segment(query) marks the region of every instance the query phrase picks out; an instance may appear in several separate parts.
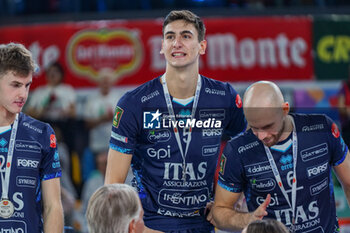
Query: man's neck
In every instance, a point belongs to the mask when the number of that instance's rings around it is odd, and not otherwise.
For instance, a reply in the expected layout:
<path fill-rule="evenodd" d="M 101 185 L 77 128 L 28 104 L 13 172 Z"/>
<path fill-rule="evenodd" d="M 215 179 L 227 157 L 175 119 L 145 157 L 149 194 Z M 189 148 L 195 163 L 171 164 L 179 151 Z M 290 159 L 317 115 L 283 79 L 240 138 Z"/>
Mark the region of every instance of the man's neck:
<path fill-rule="evenodd" d="M 6 126 L 11 125 L 14 121 L 16 117 L 16 114 L 8 112 L 9 111 L 5 110 L 0 109 L 0 127 L 2 126 Z"/>
<path fill-rule="evenodd" d="M 290 134 L 291 134 L 293 130 L 293 126 L 292 121 L 293 121 L 292 116 L 288 115 L 287 115 L 285 119 L 284 127 L 282 131 L 281 135 L 279 139 L 279 142 L 283 141 L 288 138 Z"/>
<path fill-rule="evenodd" d="M 194 96 L 196 90 L 198 77 L 198 72 L 186 73 L 165 72 L 165 76 L 166 80 L 168 89 L 171 96 L 175 98 L 181 99 L 185 99 Z"/>

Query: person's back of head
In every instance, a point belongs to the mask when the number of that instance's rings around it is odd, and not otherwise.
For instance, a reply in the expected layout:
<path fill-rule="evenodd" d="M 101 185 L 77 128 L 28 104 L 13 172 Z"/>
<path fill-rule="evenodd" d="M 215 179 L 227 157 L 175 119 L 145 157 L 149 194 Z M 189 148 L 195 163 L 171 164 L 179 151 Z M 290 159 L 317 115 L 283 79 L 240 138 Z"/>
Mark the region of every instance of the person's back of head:
<path fill-rule="evenodd" d="M 1 77 L 11 70 L 16 76 L 25 77 L 29 75 L 30 73 L 34 73 L 36 67 L 31 54 L 29 50 L 27 50 L 22 44 L 13 43 L 5 44 L 0 45 L 0 77 Z"/>
<path fill-rule="evenodd" d="M 143 212 L 140 201 L 136 192 L 132 187 L 126 184 L 110 184 L 101 187 L 93 194 L 89 201 L 87 209 L 86 216 L 90 233 L 126 233 L 130 232 L 141 233 L 144 227 L 142 216 L 143 216 Z"/>
<path fill-rule="evenodd" d="M 289 233 L 288 229 L 286 228 L 284 224 L 274 219 L 266 219 L 262 220 L 257 220 L 253 222 L 252 222 L 244 229 L 243 229 L 242 233 Z"/>

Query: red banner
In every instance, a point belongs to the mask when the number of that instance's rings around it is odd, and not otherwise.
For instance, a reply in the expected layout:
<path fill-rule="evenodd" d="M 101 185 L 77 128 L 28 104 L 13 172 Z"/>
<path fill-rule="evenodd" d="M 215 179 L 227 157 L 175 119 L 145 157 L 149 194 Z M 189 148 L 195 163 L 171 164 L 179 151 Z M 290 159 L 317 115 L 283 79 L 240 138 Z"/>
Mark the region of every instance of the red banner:
<path fill-rule="evenodd" d="M 0 43 L 17 42 L 23 43 L 32 53 L 41 70 L 34 83 L 34 87 L 45 83 L 44 71 L 48 64 L 57 59 L 64 65 L 66 73 L 65 82 L 77 87 L 88 87 L 95 86 L 100 71 L 107 68 L 114 73 L 116 85 L 139 85 L 163 73 L 165 69 L 165 59 L 159 52 L 161 47 L 162 33 L 162 20 L 156 19 L 154 20 L 122 20 L 77 22 L 5 27 L 0 28 Z M 201 57 L 200 68 L 200 73 L 209 77 L 228 82 L 266 80 L 311 80 L 314 75 L 312 53 L 311 19 L 307 17 L 259 17 L 254 18 L 208 18 L 204 19 L 207 28 L 206 39 L 208 43 L 206 54 Z"/>

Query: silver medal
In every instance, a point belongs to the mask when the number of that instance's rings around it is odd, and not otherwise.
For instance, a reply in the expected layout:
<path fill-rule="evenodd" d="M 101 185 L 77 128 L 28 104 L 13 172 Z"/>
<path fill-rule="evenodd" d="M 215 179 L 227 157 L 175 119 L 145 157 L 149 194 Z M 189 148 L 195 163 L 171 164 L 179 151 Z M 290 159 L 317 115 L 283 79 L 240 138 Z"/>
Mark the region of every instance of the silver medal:
<path fill-rule="evenodd" d="M 14 211 L 14 207 L 13 203 L 10 200 L 4 199 L 0 201 L 0 217 L 5 218 L 9 218 L 13 215 Z"/>

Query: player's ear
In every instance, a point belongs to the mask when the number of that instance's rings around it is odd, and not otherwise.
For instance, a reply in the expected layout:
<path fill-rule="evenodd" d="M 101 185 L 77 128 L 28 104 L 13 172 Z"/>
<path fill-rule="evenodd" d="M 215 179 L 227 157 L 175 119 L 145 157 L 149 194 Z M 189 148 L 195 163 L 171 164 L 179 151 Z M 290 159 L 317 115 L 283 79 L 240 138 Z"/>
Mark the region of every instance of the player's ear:
<path fill-rule="evenodd" d="M 129 226 L 129 233 L 135 233 L 136 223 L 134 218 L 130 223 Z"/>
<path fill-rule="evenodd" d="M 288 114 L 290 110 L 290 107 L 288 102 L 284 102 L 282 105 L 283 114 L 285 115 L 289 115 Z"/>

